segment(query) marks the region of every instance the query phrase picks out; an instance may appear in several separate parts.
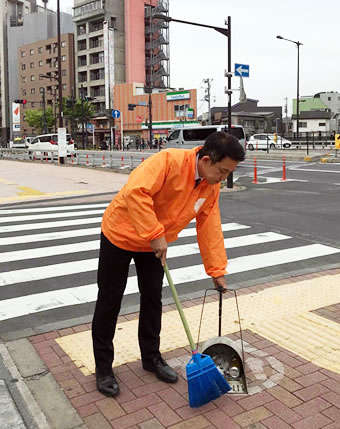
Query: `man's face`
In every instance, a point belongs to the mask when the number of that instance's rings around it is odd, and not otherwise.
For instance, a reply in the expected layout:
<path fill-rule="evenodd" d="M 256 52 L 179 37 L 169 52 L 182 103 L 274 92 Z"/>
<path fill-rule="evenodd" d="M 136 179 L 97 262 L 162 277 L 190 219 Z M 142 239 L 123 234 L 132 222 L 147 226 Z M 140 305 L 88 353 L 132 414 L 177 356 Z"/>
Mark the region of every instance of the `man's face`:
<path fill-rule="evenodd" d="M 228 175 L 236 169 L 238 162 L 232 159 L 227 157 L 220 161 L 215 163 L 213 163 L 209 156 L 203 156 L 200 161 L 199 166 L 199 175 L 205 179 L 207 183 L 213 185 L 221 182 L 227 179 Z"/>

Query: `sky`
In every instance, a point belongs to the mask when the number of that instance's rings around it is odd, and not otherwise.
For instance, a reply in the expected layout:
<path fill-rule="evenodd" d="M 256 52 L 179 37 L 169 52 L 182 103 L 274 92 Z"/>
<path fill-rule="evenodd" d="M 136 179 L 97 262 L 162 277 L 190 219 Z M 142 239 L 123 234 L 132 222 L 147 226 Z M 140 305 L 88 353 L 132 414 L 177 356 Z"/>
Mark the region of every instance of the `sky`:
<path fill-rule="evenodd" d="M 275 38 L 279 35 L 304 44 L 300 48 L 300 96 L 313 95 L 318 92 L 327 91 L 340 91 L 340 23 L 340 0 L 334 0 L 239 0 L 170 0 L 170 13 L 171 18 L 228 28 L 223 23 L 231 15 L 231 50 L 232 72 L 236 63 L 249 65 L 250 74 L 249 78 L 244 78 L 245 91 L 248 98 L 259 100 L 259 106 L 284 106 L 286 96 L 288 99 L 288 114 L 292 109 L 292 99 L 296 98 L 297 86 L 297 49 L 295 44 Z M 226 106 L 229 97 L 223 92 L 228 80 L 224 76 L 224 71 L 227 67 L 227 37 L 211 29 L 197 27 L 171 22 L 170 27 L 170 85 L 174 88 L 197 89 L 199 114 L 207 110 L 207 102 L 202 101 L 205 90 L 201 89 L 203 79 L 213 79 L 211 89 L 211 106 Z M 74 0 L 60 0 L 62 10 L 70 12 Z M 232 77 L 232 89 L 239 89 L 239 77 Z M 238 102 L 239 92 L 235 90 L 232 97 L 233 104 Z M 50 0 L 49 7 L 55 10 L 56 0 Z"/>

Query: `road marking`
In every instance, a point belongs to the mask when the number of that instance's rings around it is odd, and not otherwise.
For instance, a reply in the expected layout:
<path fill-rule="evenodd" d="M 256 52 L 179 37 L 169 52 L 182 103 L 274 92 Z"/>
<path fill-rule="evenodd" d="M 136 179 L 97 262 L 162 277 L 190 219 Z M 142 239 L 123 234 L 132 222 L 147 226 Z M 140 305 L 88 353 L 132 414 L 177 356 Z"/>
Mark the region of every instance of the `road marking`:
<path fill-rule="evenodd" d="M 64 211 L 76 209 L 86 209 L 105 208 L 107 207 L 109 203 L 102 203 L 100 204 L 94 204 L 76 205 L 62 206 L 48 207 L 44 207 L 21 209 L 7 209 L 1 210 L 0 208 L 0 215 L 7 214 L 17 214 L 28 213 L 45 212 Z"/>
<path fill-rule="evenodd" d="M 324 172 L 331 173 L 340 174 L 340 170 L 330 170 L 316 169 L 298 168 L 291 167 L 288 169 L 293 170 L 297 170 L 302 172 L 306 171 L 317 172 Z"/>
<path fill-rule="evenodd" d="M 0 263 L 31 259 L 76 253 L 87 251 L 99 250 L 100 244 L 100 240 L 94 240 L 83 242 L 63 245 L 21 250 L 18 251 L 4 252 L 0 254 Z M 228 238 L 224 240 L 224 245 L 226 249 L 272 242 L 292 238 L 288 236 L 272 232 L 268 232 L 264 233 L 260 233 L 242 236 L 238 237 Z M 197 243 L 172 246 L 168 247 L 167 256 L 169 258 L 198 254 L 200 251 Z"/>
<path fill-rule="evenodd" d="M 51 213 L 45 214 L 24 215 L 18 216 L 9 216 L 4 218 L 0 218 L 0 223 L 7 223 L 12 222 L 12 223 L 24 221 L 37 220 L 47 219 L 51 220 L 54 218 L 72 217 L 92 215 L 99 214 L 103 214 L 105 210 L 101 209 L 94 210 L 89 210 L 69 212 L 52 214 Z"/>
<path fill-rule="evenodd" d="M 17 195 L 22 196 L 28 196 L 37 195 L 41 196 L 43 195 L 45 196 L 47 194 L 29 187 L 17 186 L 17 189 L 21 189 L 23 191 L 21 192 L 17 192 Z"/>
<path fill-rule="evenodd" d="M 46 198 L 59 196 L 78 195 L 87 194 L 91 192 L 88 190 L 79 190 L 77 191 L 62 191 L 58 192 L 34 195 L 10 196 L 12 197 L 0 197 L 0 202 L 18 201 L 27 199 L 38 198 Z"/>
<path fill-rule="evenodd" d="M 29 314 L 61 307 L 96 301 L 97 291 L 96 283 L 88 285 L 75 287 L 13 298 L 0 301 L 0 321 Z M 340 249 L 318 244 L 304 246 L 259 254 L 239 257 L 229 260 L 228 271 L 229 275 L 297 261 L 339 253 Z M 95 258 L 84 261 L 72 262 L 30 269 L 26 269 L 4 273 L 0 280 L 0 286 L 6 286 L 17 283 L 61 276 L 97 270 L 98 260 Z M 210 278 L 206 273 L 202 264 L 170 270 L 175 284 L 192 282 Z M 137 293 L 138 289 L 137 276 L 132 276 L 128 278 L 125 295 Z M 168 286 L 166 279 L 163 286 Z"/>
<path fill-rule="evenodd" d="M 16 183 L 9 181 L 5 179 L 0 179 L 0 183 L 11 185 L 16 185 Z"/>

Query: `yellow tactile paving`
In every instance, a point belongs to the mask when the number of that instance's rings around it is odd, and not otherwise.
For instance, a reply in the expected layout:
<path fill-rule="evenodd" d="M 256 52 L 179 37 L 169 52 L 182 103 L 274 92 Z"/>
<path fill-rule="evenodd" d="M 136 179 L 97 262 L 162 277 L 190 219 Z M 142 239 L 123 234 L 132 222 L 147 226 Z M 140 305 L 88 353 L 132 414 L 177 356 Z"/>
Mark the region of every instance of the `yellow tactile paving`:
<path fill-rule="evenodd" d="M 266 289 L 261 292 L 238 296 L 239 304 L 243 329 L 248 329 L 289 350 L 321 367 L 340 373 L 340 325 L 327 319 L 311 313 L 311 311 L 340 302 L 340 275 L 333 275 L 283 285 Z M 83 372 L 85 374 L 93 373 L 95 369 L 92 351 L 91 332 L 87 331 L 57 339 L 58 343 Z M 118 324 L 115 339 L 116 348 L 115 353 L 115 366 L 140 359 L 140 355 L 137 338 L 138 326 L 138 320 L 133 320 Z M 181 347 L 188 344 L 177 310 L 163 314 L 161 344 L 161 352 L 168 351 Z M 218 302 L 205 304 L 200 341 L 204 341 L 217 335 L 217 326 Z M 234 297 L 224 300 L 223 309 L 223 315 L 222 336 L 238 331 L 237 315 Z M 197 338 L 199 322 L 202 306 L 198 305 L 184 310 L 194 338 Z"/>

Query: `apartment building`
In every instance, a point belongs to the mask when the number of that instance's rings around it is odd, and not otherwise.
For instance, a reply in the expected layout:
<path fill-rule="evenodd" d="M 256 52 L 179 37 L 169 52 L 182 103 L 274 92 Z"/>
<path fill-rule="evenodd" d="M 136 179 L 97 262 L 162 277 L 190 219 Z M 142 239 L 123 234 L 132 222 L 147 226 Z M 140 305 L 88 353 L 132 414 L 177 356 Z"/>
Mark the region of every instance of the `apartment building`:
<path fill-rule="evenodd" d="M 0 12 L 0 141 L 7 142 L 10 136 L 10 115 L 8 87 L 8 28 L 22 25 L 25 16 L 36 9 L 36 0 L 7 0 L 5 1 L 1 1 Z"/>
<path fill-rule="evenodd" d="M 58 52 L 57 37 L 47 39 L 21 46 L 18 50 L 19 80 L 19 98 L 28 100 L 27 104 L 23 106 L 21 122 L 21 133 L 24 135 L 33 135 L 38 131 L 29 127 L 25 120 L 25 111 L 29 109 L 42 107 L 44 102 L 46 107 L 52 106 L 56 115 L 58 112 L 58 98 L 59 90 L 57 77 L 58 73 Z M 62 88 L 63 97 L 71 96 L 75 86 L 74 43 L 74 35 L 71 33 L 61 34 Z"/>
<path fill-rule="evenodd" d="M 124 0 L 107 1 L 103 0 L 86 1 L 82 0 L 74 0 L 74 7 L 75 38 L 76 70 L 76 77 L 77 95 L 79 96 L 81 87 L 83 87 L 83 95 L 94 98 L 93 103 L 97 112 L 97 116 L 103 116 L 103 119 L 107 119 L 106 114 L 106 110 L 113 108 L 113 85 L 125 82 L 125 54 L 124 31 Z"/>

